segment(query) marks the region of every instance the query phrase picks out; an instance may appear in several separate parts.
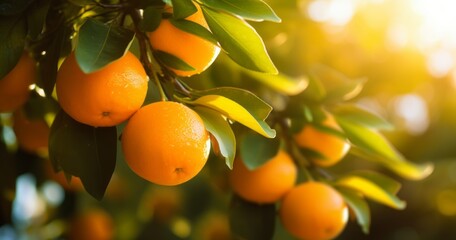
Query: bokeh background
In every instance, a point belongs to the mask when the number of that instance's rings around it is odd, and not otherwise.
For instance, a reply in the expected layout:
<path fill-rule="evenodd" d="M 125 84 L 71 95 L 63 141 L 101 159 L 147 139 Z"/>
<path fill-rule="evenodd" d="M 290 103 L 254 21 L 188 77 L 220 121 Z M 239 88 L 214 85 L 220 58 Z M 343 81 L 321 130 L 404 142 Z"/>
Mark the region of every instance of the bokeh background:
<path fill-rule="evenodd" d="M 372 224 L 370 234 L 366 236 L 353 220 L 338 239 L 360 239 L 423 240 L 456 238 L 456 33 L 456 1 L 449 0 L 267 0 L 282 20 L 281 24 L 264 22 L 252 24 L 263 38 L 269 53 L 280 71 L 292 77 L 304 77 L 313 65 L 324 65 L 354 79 L 367 78 L 364 89 L 354 101 L 358 104 L 390 121 L 397 128 L 384 133 L 397 149 L 410 160 L 418 163 L 432 161 L 435 165 L 434 173 L 423 181 L 409 181 L 401 179 L 389 172 L 384 172 L 404 184 L 398 195 L 408 203 L 404 211 L 393 210 L 369 201 L 372 211 Z M 75 178 L 70 187 L 48 172 L 50 165 L 49 160 L 19 150 L 16 154 L 7 157 L 14 158 L 17 164 L 13 168 L 20 177 L 16 180 L 16 197 L 11 207 L 11 221 L 3 217 L 0 226 L 0 239 L 40 239 L 59 238 L 70 222 L 83 213 L 103 210 L 107 219 L 100 228 L 118 239 L 130 239 L 134 236 L 141 239 L 227 239 L 230 192 L 226 179 L 228 170 L 221 159 L 212 156 L 202 173 L 196 179 L 177 187 L 160 187 L 149 184 L 132 173 L 124 163 L 120 151 L 115 172 L 104 199 L 99 203 L 82 190 Z M 354 167 L 376 169 L 377 165 L 349 157 L 336 167 L 335 172 Z M 222 56 L 208 72 L 187 81 L 206 79 L 217 76 L 217 69 L 227 59 Z M 3 133 L 6 140 L 12 133 L 4 128 Z M 279 231 L 274 239 L 285 239 Z M 9 211 L 6 204 L 1 213 Z"/>

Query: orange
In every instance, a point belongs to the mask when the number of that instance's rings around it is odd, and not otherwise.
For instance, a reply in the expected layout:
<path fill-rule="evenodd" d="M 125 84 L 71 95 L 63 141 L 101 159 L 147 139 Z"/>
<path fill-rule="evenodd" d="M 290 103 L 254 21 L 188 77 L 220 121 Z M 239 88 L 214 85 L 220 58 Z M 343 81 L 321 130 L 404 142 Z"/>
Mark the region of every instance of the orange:
<path fill-rule="evenodd" d="M 348 219 L 348 209 L 343 198 L 338 192 L 328 185 L 320 182 L 306 182 L 297 186 L 287 193 L 283 199 L 280 209 L 280 218 L 284 227 L 292 234 L 300 239 L 311 240 L 323 240 L 332 239 L 339 235 L 344 229 Z"/>
<path fill-rule="evenodd" d="M 161 185 L 175 185 L 183 183 L 197 175 L 206 163 L 210 150 L 210 138 L 202 120 L 197 113 L 182 104 L 174 102 L 156 102 L 143 107 L 134 114 L 125 127 L 121 139 L 123 152 L 127 163 L 136 174 L 149 181 Z"/>
<path fill-rule="evenodd" d="M 26 53 L 24 53 L 14 68 L 2 79 L 0 79 L 0 112 L 13 112 L 26 102 L 29 96 L 30 91 L 29 86 L 36 82 L 36 74 L 37 74 L 35 61 Z"/>
<path fill-rule="evenodd" d="M 170 68 L 174 73 L 180 76 L 189 76 L 201 73 L 209 67 L 217 57 L 220 51 L 219 47 L 204 39 L 198 36 L 181 30 L 176 27 L 167 19 L 162 19 L 161 23 L 155 31 L 149 33 L 149 39 L 154 50 L 159 50 L 175 56 L 179 58 L 194 68 L 194 70 L 188 71 L 179 70 Z M 209 29 L 201 9 L 197 4 L 197 12 L 185 19 L 201 25 L 207 29 Z M 169 11 L 173 11 L 171 7 Z"/>
<path fill-rule="evenodd" d="M 113 239 L 114 235 L 114 223 L 112 217 L 108 213 L 103 210 L 99 209 L 92 209 L 82 213 L 78 214 L 70 223 L 69 230 L 69 240 L 78 240 L 82 239 L 87 240 L 109 240 Z"/>
<path fill-rule="evenodd" d="M 19 146 L 23 149 L 30 152 L 37 153 L 41 153 L 46 154 L 48 147 L 48 141 L 50 132 L 50 128 L 43 119 L 28 119 L 25 115 L 23 111 L 19 110 L 14 112 L 13 117 L 13 129 Z"/>
<path fill-rule="evenodd" d="M 101 127 L 114 126 L 126 120 L 141 107 L 146 96 L 148 84 L 148 78 L 140 61 L 132 54 L 132 53 L 128 52 L 123 56 L 99 70 L 93 73 L 85 74 L 80 68 L 73 53 L 63 62 L 58 73 L 56 84 L 56 89 L 59 102 L 64 111 L 74 119 L 85 124 L 97 127 Z"/>
<path fill-rule="evenodd" d="M 317 166 L 327 167 L 335 165 L 337 163 L 346 155 L 350 148 L 350 145 L 347 140 L 343 138 L 316 128 L 315 126 L 308 124 L 297 134 L 294 137 L 296 142 L 299 146 L 303 148 L 312 150 L 318 152 L 322 157 L 309 157 Z M 337 123 L 332 116 L 328 116 L 322 123 L 323 126 L 339 131 L 342 131 Z"/>
<path fill-rule="evenodd" d="M 278 154 L 259 167 L 251 171 L 246 167 L 241 159 L 237 158 L 234 163 L 233 169 L 230 175 L 230 180 L 233 191 L 243 198 L 250 201 L 260 203 L 273 203 L 281 198 L 294 186 L 297 176 L 297 168 L 290 156 L 284 150 L 279 150 Z"/>

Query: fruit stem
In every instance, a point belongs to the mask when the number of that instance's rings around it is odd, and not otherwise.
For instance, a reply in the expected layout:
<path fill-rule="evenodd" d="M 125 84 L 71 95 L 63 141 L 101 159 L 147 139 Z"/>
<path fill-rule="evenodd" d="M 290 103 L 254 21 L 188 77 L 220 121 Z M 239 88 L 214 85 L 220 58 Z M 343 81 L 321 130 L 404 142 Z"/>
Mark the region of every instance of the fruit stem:
<path fill-rule="evenodd" d="M 141 18 L 140 14 L 137 10 L 133 9 L 130 12 L 134 25 L 134 29 L 137 37 L 140 49 L 140 59 L 143 66 L 147 74 L 154 82 L 158 89 L 161 101 L 167 101 L 168 99 L 165 92 L 163 87 L 155 71 L 152 70 L 152 64 L 148 56 L 148 46 L 152 50 L 147 36 L 144 32 L 139 29 L 139 23 Z"/>

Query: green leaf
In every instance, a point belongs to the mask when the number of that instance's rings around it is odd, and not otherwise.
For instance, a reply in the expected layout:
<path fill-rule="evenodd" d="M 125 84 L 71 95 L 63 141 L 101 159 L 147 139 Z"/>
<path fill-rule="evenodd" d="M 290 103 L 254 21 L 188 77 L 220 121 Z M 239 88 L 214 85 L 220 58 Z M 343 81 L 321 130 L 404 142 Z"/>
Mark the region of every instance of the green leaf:
<path fill-rule="evenodd" d="M 280 148 L 280 138 L 272 138 L 274 139 L 266 138 L 253 132 L 249 132 L 242 136 L 240 143 L 240 154 L 241 158 L 246 166 L 249 170 L 253 170 L 259 167 L 271 159 L 276 156 Z"/>
<path fill-rule="evenodd" d="M 230 205 L 229 214 L 229 222 L 234 239 L 272 239 L 274 233 L 276 214 L 275 204 L 258 204 L 249 202 L 242 199 L 236 195 L 233 195 Z"/>
<path fill-rule="evenodd" d="M 162 62 L 167 66 L 174 69 L 186 71 L 190 71 L 195 70 L 194 68 L 184 61 L 177 57 L 171 54 L 161 51 L 154 51 L 154 55 Z"/>
<path fill-rule="evenodd" d="M 270 6 L 267 5 L 264 1 L 258 0 L 202 0 L 201 2 L 205 5 L 212 8 L 219 10 L 228 12 L 232 14 L 236 15 L 248 20 L 257 21 L 264 21 L 281 22 L 281 20 L 275 13 Z"/>
<path fill-rule="evenodd" d="M 195 91 L 193 93 L 199 96 L 210 95 L 219 95 L 230 99 L 238 103 L 248 110 L 251 114 L 260 119 L 264 120 L 268 117 L 272 110 L 272 107 L 261 99 L 251 92 L 244 89 L 237 88 L 233 87 L 220 87 L 216 88 L 213 88 L 205 90 Z"/>
<path fill-rule="evenodd" d="M 174 19 L 169 19 L 171 24 L 183 31 L 196 35 L 210 42 L 215 45 L 219 44 L 218 43 L 216 39 L 214 37 L 211 32 L 201 25 L 196 23 L 195 22 L 183 19 L 178 20 Z"/>
<path fill-rule="evenodd" d="M 27 16 L 28 34 L 32 39 L 36 39 L 41 32 L 43 31 L 46 18 L 49 8 L 50 4 L 50 0 L 38 0 L 33 3 L 33 7 L 30 8 L 30 11 Z"/>
<path fill-rule="evenodd" d="M 253 79 L 281 93 L 286 95 L 293 96 L 299 94 L 304 91 L 307 87 L 309 83 L 307 78 L 292 78 L 281 73 L 277 74 L 273 74 L 261 73 L 244 69 L 240 70 Z"/>
<path fill-rule="evenodd" d="M 217 111 L 234 121 L 236 121 L 245 126 L 257 132 L 266 137 L 270 138 L 274 138 L 276 134 L 275 130 L 271 129 L 264 120 L 259 118 L 255 116 L 245 108 L 238 103 L 228 98 L 218 95 L 207 95 L 199 98 L 192 102 L 194 104 L 208 107 Z"/>
<path fill-rule="evenodd" d="M 134 37 L 134 32 L 128 29 L 118 26 L 102 24 L 104 23 L 89 18 L 81 27 L 79 33 L 78 44 L 75 51 L 77 61 L 80 66 L 82 71 L 86 73 L 91 73 L 105 66 L 115 60 L 123 56 L 128 49 Z"/>
<path fill-rule="evenodd" d="M 143 13 L 143 18 L 140 22 L 139 25 L 140 29 L 144 31 L 151 32 L 155 30 L 159 26 L 162 19 L 161 10 L 155 7 L 151 6 L 146 8 Z"/>
<path fill-rule="evenodd" d="M 220 151 L 225 160 L 227 166 L 232 170 L 236 151 L 236 143 L 235 136 L 228 122 L 217 112 L 209 108 L 203 107 L 195 107 L 194 109 L 200 116 L 204 122 L 206 128 L 216 139 L 218 143 Z"/>
<path fill-rule="evenodd" d="M 328 91 L 326 101 L 336 101 L 334 102 L 346 101 L 352 99 L 357 96 L 362 90 L 364 86 L 364 85 L 367 81 L 368 80 L 364 78 L 360 78 L 358 79 L 350 79 L 350 81 L 345 82 L 338 85 L 336 84 L 331 84 L 332 88 Z"/>
<path fill-rule="evenodd" d="M 335 116 L 336 114 L 338 119 L 344 119 L 344 121 L 350 122 L 362 125 L 370 128 L 379 129 L 391 130 L 395 127 L 391 124 L 381 117 L 365 110 L 355 105 L 347 104 L 339 105 L 332 109 Z"/>
<path fill-rule="evenodd" d="M 366 197 L 377 202 L 393 208 L 401 210 L 406 207 L 406 203 L 397 197 L 394 192 L 390 192 L 389 186 L 378 185 L 382 183 L 373 182 L 369 179 L 360 176 L 354 175 L 346 175 L 335 182 L 336 186 L 342 186 L 356 191 L 362 194 Z"/>
<path fill-rule="evenodd" d="M 10 16 L 18 14 L 24 11 L 29 5 L 29 4 L 33 2 L 35 0 L 2 0 L 0 3 L 0 15 L 6 16 Z"/>
<path fill-rule="evenodd" d="M 255 71 L 273 74 L 277 74 L 278 72 L 268 55 L 266 49 L 262 40 L 253 27 L 244 21 L 232 15 L 222 12 L 218 12 L 203 6 L 202 9 L 206 20 L 212 32 L 224 50 L 228 53 L 229 57 L 242 66 Z"/>
<path fill-rule="evenodd" d="M 370 160 L 376 161 L 405 178 L 412 180 L 419 180 L 424 178 L 433 172 L 433 163 L 428 163 L 419 165 L 408 161 L 378 132 L 365 126 L 335 116 L 337 121 L 353 145 L 357 146 L 359 151 L 355 148 L 352 148 L 353 152 L 362 156 Z"/>
<path fill-rule="evenodd" d="M 173 15 L 175 19 L 183 19 L 197 12 L 197 8 L 196 7 L 191 0 L 171 0 L 173 8 Z"/>
<path fill-rule="evenodd" d="M 355 215 L 358 225 L 360 225 L 364 233 L 367 234 L 369 233 L 370 224 L 371 222 L 370 209 L 365 199 L 356 192 L 350 189 L 351 188 L 338 187 L 337 190 L 343 197 L 348 206 L 350 207 Z"/>
<path fill-rule="evenodd" d="M 323 85 L 326 92 L 325 96 L 325 101 L 335 101 L 337 102 L 349 100 L 357 96 L 361 91 L 367 79 L 362 78 L 358 79 L 351 79 L 339 72 L 332 68 L 322 65 L 316 65 L 311 68 L 310 73 L 314 78 L 319 80 Z"/>
<path fill-rule="evenodd" d="M 49 156 L 55 169 L 61 169 L 67 174 L 79 177 L 88 193 L 98 200 L 102 199 L 110 180 L 114 170 L 116 161 L 117 135 L 115 127 L 93 127 L 82 124 L 74 120 L 63 111 L 61 110 L 57 115 L 51 127 L 49 143 Z"/>
<path fill-rule="evenodd" d="M 304 98 L 304 100 L 307 100 L 315 102 L 322 102 L 327 95 L 327 92 L 324 85 L 322 81 L 311 73 L 309 73 L 308 78 L 308 85 L 306 89 L 299 95 L 300 98 Z"/>
<path fill-rule="evenodd" d="M 24 49 L 26 34 L 26 22 L 24 18 L 18 17 L 9 17 L 11 18 L 2 17 L 0 20 L 0 42 L 3 44 L 0 44 L 0 81 L 5 76 L 15 67 L 23 53 Z"/>

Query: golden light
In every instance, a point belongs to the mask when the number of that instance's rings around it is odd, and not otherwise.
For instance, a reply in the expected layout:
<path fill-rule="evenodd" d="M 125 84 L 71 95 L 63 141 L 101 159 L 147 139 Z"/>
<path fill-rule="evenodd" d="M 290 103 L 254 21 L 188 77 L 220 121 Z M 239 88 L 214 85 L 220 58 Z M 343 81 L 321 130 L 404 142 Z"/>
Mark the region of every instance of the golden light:
<path fill-rule="evenodd" d="M 386 45 L 393 50 L 400 50 L 407 47 L 415 48 L 421 52 L 426 56 L 428 72 L 437 79 L 451 75 L 456 66 L 456 15 L 454 10 L 456 9 L 456 1 L 451 0 L 377 0 L 302 0 L 298 2 L 298 6 L 303 14 L 313 21 L 323 23 L 326 27 L 330 27 L 340 29 L 349 24 L 356 14 L 367 9 L 372 10 L 372 9 L 383 10 L 384 21 L 387 25 L 387 41 Z"/>

